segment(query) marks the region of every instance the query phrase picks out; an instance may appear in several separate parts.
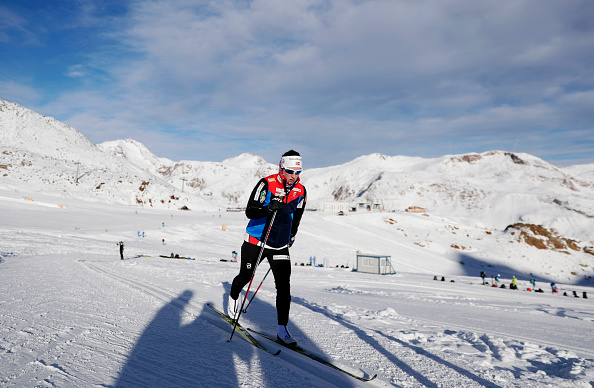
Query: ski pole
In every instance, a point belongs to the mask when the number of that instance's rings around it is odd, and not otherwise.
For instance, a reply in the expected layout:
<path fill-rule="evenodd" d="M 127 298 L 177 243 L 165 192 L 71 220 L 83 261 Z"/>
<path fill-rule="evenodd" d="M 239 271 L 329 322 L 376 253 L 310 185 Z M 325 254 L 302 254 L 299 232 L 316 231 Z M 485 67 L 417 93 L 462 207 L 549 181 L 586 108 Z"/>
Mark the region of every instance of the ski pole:
<path fill-rule="evenodd" d="M 252 276 L 248 287 L 246 295 L 243 299 L 242 305 L 235 320 L 234 326 L 230 338 L 227 342 L 230 342 L 233 337 L 234 333 L 236 330 L 237 324 L 244 308 L 245 302 L 253 281 L 255 274 L 257 268 L 261 259 L 267 241 L 278 210 L 275 210 L 272 216 L 265 238 L 262 243 L 262 246 L 255 264 L 254 268 L 252 272 Z"/>
<path fill-rule="evenodd" d="M 270 267 L 262 280 L 260 284 L 252 296 L 250 300 L 245 308 L 243 312 L 246 313 L 249 306 L 250 306 L 258 291 L 262 285 L 267 276 L 271 270 L 271 268 Z M 246 293 L 246 297 L 247 299 L 247 295 Z"/>

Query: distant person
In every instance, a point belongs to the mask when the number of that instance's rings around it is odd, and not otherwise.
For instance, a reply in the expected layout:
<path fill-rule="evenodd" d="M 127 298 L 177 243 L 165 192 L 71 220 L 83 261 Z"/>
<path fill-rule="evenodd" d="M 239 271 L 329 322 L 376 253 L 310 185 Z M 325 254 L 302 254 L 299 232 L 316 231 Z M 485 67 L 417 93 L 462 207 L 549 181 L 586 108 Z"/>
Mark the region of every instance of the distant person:
<path fill-rule="evenodd" d="M 244 286 L 248 284 L 254 275 L 253 270 L 258 265 L 257 260 L 267 258 L 275 280 L 277 319 L 278 329 L 277 338 L 287 344 L 297 344 L 287 329 L 291 301 L 290 284 L 291 269 L 289 249 L 294 242 L 306 203 L 306 189 L 300 182 L 299 175 L 302 171 L 302 158 L 296 151 L 292 150 L 285 153 L 281 158 L 279 165 L 279 172 L 261 179 L 256 185 L 250 194 L 245 213 L 249 220 L 244 241 L 241 248 L 241 261 L 239 274 L 233 279 L 228 301 L 228 316 L 237 320 L 241 306 L 240 293 Z"/>
<path fill-rule="evenodd" d="M 532 285 L 532 287 L 535 291 L 536 289 L 536 280 L 535 278 L 531 278 L 530 282 Z"/>
<path fill-rule="evenodd" d="M 483 286 L 485 284 L 485 280 L 486 274 L 484 271 L 481 271 L 480 276 L 482 278 L 482 282 Z"/>
<path fill-rule="evenodd" d="M 494 282 L 495 286 L 497 286 L 499 282 L 500 278 L 501 275 L 499 274 L 498 273 L 495 277 Z"/>
<path fill-rule="evenodd" d="M 512 278 L 512 283 L 510 287 L 512 289 L 517 289 L 517 279 L 515 275 Z"/>
<path fill-rule="evenodd" d="M 124 245 L 123 241 L 121 241 L 116 245 L 119 245 L 119 249 L 121 260 L 124 260 Z"/>
<path fill-rule="evenodd" d="M 559 292 L 558 288 L 554 282 L 550 284 L 551 288 L 553 294 Z"/>

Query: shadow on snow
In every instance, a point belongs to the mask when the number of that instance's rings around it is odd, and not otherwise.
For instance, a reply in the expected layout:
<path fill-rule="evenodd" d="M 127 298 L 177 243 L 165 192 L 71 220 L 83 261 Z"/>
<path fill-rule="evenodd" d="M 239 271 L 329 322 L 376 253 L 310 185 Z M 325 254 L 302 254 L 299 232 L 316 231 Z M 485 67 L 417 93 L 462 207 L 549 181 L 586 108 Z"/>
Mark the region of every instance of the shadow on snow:
<path fill-rule="evenodd" d="M 218 385 L 225 386 L 238 386 L 234 365 L 234 356 L 245 357 L 249 354 L 244 351 L 235 353 L 232 346 L 213 346 L 214 343 L 222 343 L 224 335 L 216 332 L 201 319 L 196 319 L 191 323 L 186 325 L 182 324 L 182 314 L 193 296 L 193 292 L 185 291 L 160 309 L 138 339 L 118 377 L 115 387 L 170 387 Z"/>
<path fill-rule="evenodd" d="M 159 310 L 141 334 L 126 360 L 113 386 L 117 388 L 138 387 L 175 387 L 208 386 L 235 387 L 246 381 L 245 375 L 238 379 L 238 373 L 252 373 L 252 368 L 257 365 L 257 375 L 247 379 L 255 385 L 272 387 L 281 385 L 286 387 L 329 386 L 352 387 L 353 383 L 351 378 L 308 359 L 287 349 L 283 350 L 279 356 L 275 357 L 260 350 L 243 340 L 240 333 L 235 333 L 232 342 L 228 343 L 232 327 L 208 308 L 191 302 L 194 295 L 192 291 L 186 290 Z M 276 333 L 276 307 L 259 300 L 255 300 L 248 313 L 251 319 L 248 324 L 242 317 L 243 325 L 271 333 Z M 188 307 L 203 311 L 191 323 L 184 323 L 182 317 Z M 280 346 L 261 338 L 256 338 L 269 349 L 281 348 Z M 292 333 L 297 339 L 304 339 L 305 334 L 293 326 Z M 239 361 L 245 366 L 242 371 L 238 372 L 236 366 Z M 255 322 L 268 322 L 260 329 Z M 319 350 L 312 348 L 317 354 L 324 355 Z M 225 289 L 230 286 L 226 282 Z"/>
<path fill-rule="evenodd" d="M 368 334 L 360 328 L 332 312 L 326 308 L 310 303 L 303 299 L 294 297 L 293 302 L 309 309 L 314 312 L 324 315 L 352 331 L 363 341 L 373 348 L 397 367 L 426 387 L 439 387 L 441 384 L 433 382 L 418 372 L 410 365 L 405 361 L 398 358 L 388 350 L 383 347 L 376 339 Z M 421 348 L 408 343 L 380 332 L 376 331 L 376 333 L 386 338 L 412 350 L 418 354 L 422 355 L 453 370 L 485 387 L 499 387 L 490 381 L 486 380 L 463 368 L 453 364 Z"/>

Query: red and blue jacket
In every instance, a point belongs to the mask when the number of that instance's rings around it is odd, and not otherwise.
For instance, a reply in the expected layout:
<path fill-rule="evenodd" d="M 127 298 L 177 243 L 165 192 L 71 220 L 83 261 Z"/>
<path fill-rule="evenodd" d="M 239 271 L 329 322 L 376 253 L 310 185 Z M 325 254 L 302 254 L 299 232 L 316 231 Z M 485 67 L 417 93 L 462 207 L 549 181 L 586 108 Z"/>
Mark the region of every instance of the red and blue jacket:
<path fill-rule="evenodd" d="M 246 215 L 250 220 L 246 229 L 246 241 L 255 245 L 260 245 L 265 238 L 269 227 L 273 212 L 268 209 L 268 205 L 273 196 L 282 196 L 285 204 L 283 208 L 277 212 L 265 246 L 272 248 L 282 248 L 287 246 L 292 238 L 296 235 L 306 202 L 306 189 L 298 179 L 292 187 L 288 187 L 281 173 L 262 178 L 254 188 L 250 196 L 246 209 Z"/>

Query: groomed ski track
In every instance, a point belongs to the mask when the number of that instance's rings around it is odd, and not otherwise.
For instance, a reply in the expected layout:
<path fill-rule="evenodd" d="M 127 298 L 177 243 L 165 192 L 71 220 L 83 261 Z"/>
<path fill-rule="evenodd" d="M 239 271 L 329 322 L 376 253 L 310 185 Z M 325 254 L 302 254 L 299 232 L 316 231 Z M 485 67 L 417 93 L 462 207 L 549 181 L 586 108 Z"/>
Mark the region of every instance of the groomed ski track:
<path fill-rule="evenodd" d="M 328 327 L 336 327 L 336 322 L 340 322 L 342 330 L 350 330 L 349 340 L 340 344 L 341 354 L 350 354 L 353 363 L 362 362 L 359 370 L 340 363 L 338 364 L 355 373 L 364 371 L 377 371 L 378 377 L 375 381 L 367 383 L 352 381 L 346 386 L 370 385 L 385 386 L 399 386 L 389 381 L 395 372 L 408 374 L 411 379 L 426 386 L 430 386 L 441 378 L 454 374 L 458 375 L 456 381 L 466 380 L 468 386 L 499 386 L 460 366 L 448 360 L 439 354 L 423 349 L 413 335 L 410 340 L 364 327 L 357 326 L 339 314 L 334 314 L 327 308 L 316 307 L 318 302 L 305 300 L 297 296 L 293 301 L 294 307 L 301 305 L 319 314 L 326 315 L 329 321 Z M 92 271 L 137 291 L 153 297 L 164 303 L 172 303 L 185 314 L 192 318 L 198 317 L 222 329 L 222 341 L 228 333 L 228 326 L 203 314 L 204 305 L 207 301 L 196 295 L 186 303 L 176 302 L 178 294 L 157 285 L 123 276 L 113 271 L 112 267 L 83 260 L 79 262 Z M 544 347 L 552 346 L 570 349 L 585 356 L 591 356 L 592 352 L 585 349 L 526 336 L 520 336 L 496 330 L 486 330 L 483 320 L 471 320 L 474 324 L 462 325 L 444 320 L 415 317 L 399 314 L 399 320 L 406 320 L 416 325 L 421 322 L 423 327 L 437 327 L 441 330 L 450 331 L 456 330 L 463 335 L 471 333 L 480 333 L 477 340 L 472 338 L 473 346 L 484 346 L 485 350 L 496 354 L 499 350 L 490 342 L 490 338 L 503 337 L 507 339 L 512 338 L 518 341 L 539 344 Z M 288 362 L 313 378 L 328 377 L 326 383 L 336 384 L 336 372 L 321 370 L 311 362 L 285 352 L 277 357 Z M 267 354 L 259 355 L 257 353 L 253 356 L 262 362 L 271 362 L 266 358 Z M 434 286 L 429 283 L 425 288 L 437 290 L 442 286 Z M 383 370 L 377 365 L 391 365 L 387 370 Z M 345 386 L 345 380 L 336 386 Z M 357 355 L 362 355 L 361 360 L 357 360 Z M 270 294 L 270 290 L 261 292 Z M 493 291 L 506 292 L 502 289 Z M 373 364 L 368 360 L 376 360 Z M 222 293 L 219 305 L 223 299 Z"/>
<path fill-rule="evenodd" d="M 481 378 L 472 376 L 468 377 L 468 371 L 453 364 L 446 363 L 437 356 L 424 351 L 419 347 L 403 345 L 402 341 L 369 331 L 365 331 L 365 335 L 372 343 L 367 345 L 364 340 L 355 341 L 351 344 L 345 343 L 339 345 L 344 349 L 344 353 L 351 352 L 352 361 L 357 361 L 357 355 L 362 353 L 373 353 L 375 358 L 382 360 L 381 364 L 390 364 L 391 368 L 400 369 L 405 373 L 410 373 L 410 377 L 426 386 L 431 386 L 434 378 L 436 382 L 452 374 L 459 375 L 457 380 L 467 380 L 467 386 L 496 386 Z M 220 342 L 220 346 L 241 346 L 249 348 L 254 347 L 243 339 L 235 340 L 228 344 L 224 343 L 228 339 L 229 329 L 228 324 L 215 317 L 202 314 L 207 301 L 202 301 L 199 295 L 195 295 L 193 299 L 185 303 L 177 301 L 178 295 L 156 285 L 141 281 L 128 278 L 107 269 L 99 264 L 81 259 L 80 263 L 92 271 L 110 280 L 124 285 L 135 291 L 143 293 L 157 299 L 163 303 L 171 303 L 181 311 L 193 318 L 199 317 L 220 328 L 222 333 Z M 286 351 L 275 357 L 288 362 L 313 378 L 323 378 L 326 384 L 339 387 L 352 386 L 395 386 L 382 381 L 382 370 L 377 370 L 378 378 L 369 382 L 360 382 L 331 369 L 292 352 Z M 263 362 L 270 362 L 271 354 L 255 351 L 252 356 Z M 359 370 L 340 365 L 354 373 L 364 373 L 363 368 Z M 352 334 L 362 334 L 360 329 L 353 327 Z M 376 348 L 384 348 L 385 352 L 377 352 Z M 366 371 L 375 371 L 375 369 L 366 369 Z M 409 366 L 414 364 L 414 369 Z"/>
<path fill-rule="evenodd" d="M 588 371 L 590 361 L 563 354 L 569 350 L 591 359 L 590 336 L 584 336 L 583 346 L 574 341 L 593 320 L 587 309 L 590 300 L 490 288 L 476 284 L 476 278 L 458 277 L 456 283 L 432 281 L 432 276 L 417 274 L 400 274 L 388 277 L 352 273 L 348 270 L 334 269 L 295 268 L 292 279 L 293 296 L 291 326 L 293 334 L 302 346 L 322 355 L 353 373 L 378 373 L 373 382 L 360 382 L 297 355 L 283 353 L 273 358 L 239 338 L 228 344 L 229 326 L 203 309 L 209 301 L 223 309 L 224 293 L 237 270 L 237 264 L 204 259 L 193 261 L 140 257 L 119 261 L 113 243 L 113 256 L 94 253 L 54 253 L 33 256 L 5 254 L 1 268 L 4 275 L 0 290 L 5 296 L 4 305 L 11 314 L 0 318 L 3 329 L 0 345 L 6 373 L 0 377 L 0 385 L 11 387 L 43 385 L 45 380 L 61 386 L 96 386 L 101 387 L 146 386 L 173 381 L 176 386 L 191 385 L 197 381 L 207 384 L 221 384 L 220 379 L 230 386 L 272 386 L 282 380 L 288 387 L 335 386 L 394 386 L 398 387 L 477 386 L 495 387 L 542 386 L 542 378 L 532 385 L 526 378 L 520 383 L 501 364 L 521 364 L 571 383 L 571 375 Z M 272 280 L 267 280 L 247 314 L 242 315 L 243 324 L 269 333 L 275 329 L 274 288 Z M 563 323 L 570 324 L 566 343 L 557 340 L 561 337 L 542 338 L 530 325 L 550 320 L 552 328 Z M 460 358 L 466 355 L 485 358 L 485 366 Z M 16 231 L 11 238 L 31 241 Z M 221 369 L 232 371 L 230 375 L 220 376 Z M 37 242 L 49 237 L 37 235 Z M 262 276 L 266 269 L 265 263 L 260 271 Z"/>
<path fill-rule="evenodd" d="M 294 354 L 280 354 L 276 356 L 259 350 L 251 351 L 253 345 L 249 343 L 238 334 L 232 342 L 227 343 L 231 329 L 228 323 L 224 322 L 206 307 L 207 301 L 202 301 L 198 295 L 187 301 L 180 301 L 177 294 L 155 285 L 125 277 L 103 267 L 99 264 L 90 262 L 86 260 L 79 260 L 80 264 L 109 281 L 115 282 L 131 289 L 131 292 L 138 292 L 154 298 L 163 303 L 172 305 L 191 319 L 200 319 L 220 329 L 222 338 L 214 340 L 211 346 L 227 348 L 229 352 L 233 352 L 233 347 L 238 346 L 248 353 L 252 353 L 253 362 L 271 363 L 271 357 L 281 359 L 300 369 L 300 375 L 291 374 L 293 381 L 287 381 L 287 387 L 306 387 L 313 382 L 318 381 L 319 386 L 334 386 L 338 387 L 353 386 L 358 386 L 357 382 L 347 382 L 348 378 L 333 370 L 325 371 L 326 367 L 318 365 L 315 361 L 307 360 Z M 247 386 L 266 386 L 265 382 L 257 383 L 257 376 L 250 375 L 249 381 L 252 383 Z M 201 384 L 198 377 L 192 384 L 196 383 Z M 308 375 L 308 379 L 303 379 L 303 374 Z M 208 314 L 202 314 L 205 310 Z M 359 386 L 370 386 L 368 384 Z"/>

